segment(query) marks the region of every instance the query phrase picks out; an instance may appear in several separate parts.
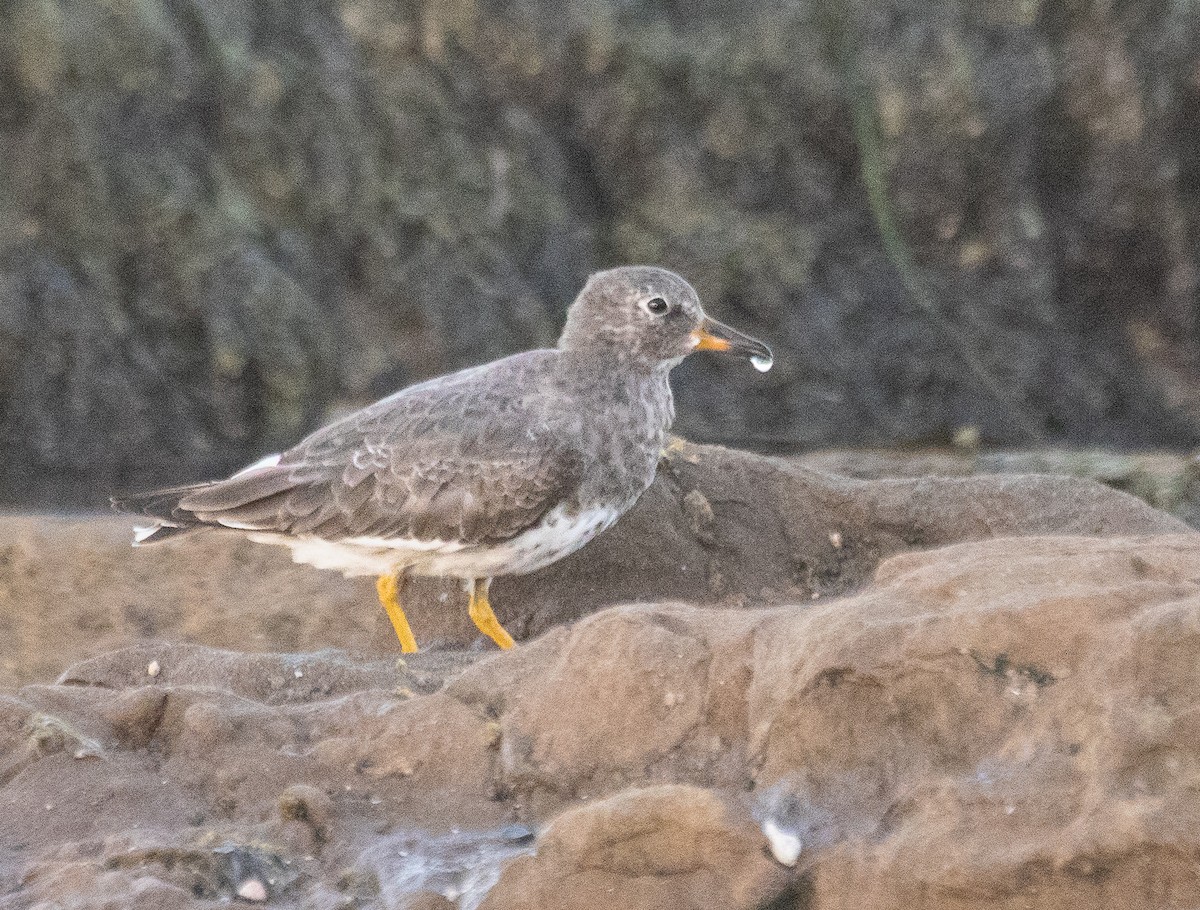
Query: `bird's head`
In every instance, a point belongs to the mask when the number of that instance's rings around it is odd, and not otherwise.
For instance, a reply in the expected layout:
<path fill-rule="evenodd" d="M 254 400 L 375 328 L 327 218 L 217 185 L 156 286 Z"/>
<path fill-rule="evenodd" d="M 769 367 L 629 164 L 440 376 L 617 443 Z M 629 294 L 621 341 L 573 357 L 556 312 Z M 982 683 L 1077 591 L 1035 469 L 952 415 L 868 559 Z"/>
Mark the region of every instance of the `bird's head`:
<path fill-rule="evenodd" d="M 570 308 L 558 347 L 564 350 L 612 352 L 622 359 L 652 368 L 662 365 L 673 366 L 693 351 L 702 350 L 722 351 L 748 358 L 761 372 L 771 368 L 773 354 L 765 344 L 705 315 L 696 292 L 688 282 L 673 272 L 653 266 L 626 266 L 599 272 L 591 276 Z"/>

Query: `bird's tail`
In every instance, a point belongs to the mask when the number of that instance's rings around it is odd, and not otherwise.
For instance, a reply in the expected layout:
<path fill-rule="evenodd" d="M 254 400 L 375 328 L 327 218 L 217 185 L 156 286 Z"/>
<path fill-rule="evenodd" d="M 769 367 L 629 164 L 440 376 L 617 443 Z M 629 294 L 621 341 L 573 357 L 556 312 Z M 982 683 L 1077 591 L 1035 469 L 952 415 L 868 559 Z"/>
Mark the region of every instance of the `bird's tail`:
<path fill-rule="evenodd" d="M 113 497 L 109 501 L 116 512 L 152 520 L 146 524 L 134 527 L 134 546 L 143 546 L 157 543 L 201 528 L 205 525 L 193 513 L 180 507 L 180 502 L 184 497 L 209 487 L 212 483 L 199 483 Z"/>

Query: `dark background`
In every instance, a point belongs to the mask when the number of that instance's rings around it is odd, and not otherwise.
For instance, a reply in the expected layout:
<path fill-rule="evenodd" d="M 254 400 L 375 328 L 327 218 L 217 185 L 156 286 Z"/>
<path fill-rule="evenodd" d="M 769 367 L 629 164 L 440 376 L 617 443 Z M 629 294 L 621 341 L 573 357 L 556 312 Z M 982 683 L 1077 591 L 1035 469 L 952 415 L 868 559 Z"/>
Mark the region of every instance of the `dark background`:
<path fill-rule="evenodd" d="M 741 365 L 696 356 L 676 373 L 682 434 L 775 451 L 838 445 L 935 444 L 975 427 L 987 446 L 1193 447 L 1200 432 L 1196 233 L 1200 202 L 1200 5 L 1182 0 L 945 0 L 620 3 L 342 0 L 0 0 L 0 505 L 95 506 L 113 491 L 217 475 L 295 440 L 343 407 L 359 405 L 417 379 L 555 340 L 568 302 L 591 269 L 642 261 L 677 269 L 695 283 L 710 312 L 773 343 L 778 365 L 765 378 Z"/>

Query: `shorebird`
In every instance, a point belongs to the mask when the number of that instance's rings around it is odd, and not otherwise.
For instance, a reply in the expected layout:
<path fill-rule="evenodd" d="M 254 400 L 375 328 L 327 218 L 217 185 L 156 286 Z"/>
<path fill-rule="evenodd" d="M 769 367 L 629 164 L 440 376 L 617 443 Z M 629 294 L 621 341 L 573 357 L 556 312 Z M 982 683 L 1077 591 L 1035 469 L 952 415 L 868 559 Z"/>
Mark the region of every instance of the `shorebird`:
<path fill-rule="evenodd" d="M 533 572 L 581 548 L 628 510 L 651 483 L 675 412 L 668 373 L 693 351 L 722 351 L 747 357 L 761 372 L 771 368 L 772 356 L 766 345 L 706 316 L 694 288 L 678 275 L 658 267 L 630 266 L 593 273 L 570 308 L 557 348 L 528 351 L 408 387 L 320 429 L 286 451 L 267 456 L 225 479 L 112 498 L 117 510 L 154 519 L 148 526 L 135 528 L 135 547 L 208 528 L 244 534 L 254 541 L 290 547 L 294 561 L 354 576 L 371 575 L 404 652 L 416 652 L 418 646 L 401 604 L 403 580 L 410 574 L 461 578 L 469 596 L 469 614 L 476 626 L 502 649 L 514 644 L 489 605 L 488 590 L 493 576 Z"/>

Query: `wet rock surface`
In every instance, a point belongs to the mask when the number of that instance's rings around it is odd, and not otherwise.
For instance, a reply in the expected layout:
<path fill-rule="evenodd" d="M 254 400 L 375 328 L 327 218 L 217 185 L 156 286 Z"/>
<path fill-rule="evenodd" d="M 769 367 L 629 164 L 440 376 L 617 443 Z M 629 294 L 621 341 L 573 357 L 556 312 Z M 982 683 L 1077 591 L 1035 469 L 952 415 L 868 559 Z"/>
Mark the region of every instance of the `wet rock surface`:
<path fill-rule="evenodd" d="M 504 653 L 425 654 L 372 662 L 340 652 L 247 654 L 195 645 L 146 643 L 78 663 L 53 684 L 27 685 L 0 698 L 0 907 L 209 907 L 242 892 L 279 907 L 641 908 L 1012 907 L 1188 907 L 1200 900 L 1200 800 L 1196 795 L 1200 628 L 1200 536 L 1004 536 L 891 556 L 858 594 L 750 610 L 665 603 L 612 607 Z M 780 854 L 781 837 L 800 845 L 797 855 Z"/>

